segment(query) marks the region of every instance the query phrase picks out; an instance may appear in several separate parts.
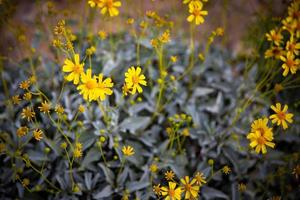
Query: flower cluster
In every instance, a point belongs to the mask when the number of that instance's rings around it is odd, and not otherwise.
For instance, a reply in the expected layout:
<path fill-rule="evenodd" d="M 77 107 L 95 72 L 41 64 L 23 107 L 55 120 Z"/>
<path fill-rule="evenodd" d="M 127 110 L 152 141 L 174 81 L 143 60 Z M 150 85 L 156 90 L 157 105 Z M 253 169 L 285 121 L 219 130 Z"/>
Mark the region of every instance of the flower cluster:
<path fill-rule="evenodd" d="M 295 74 L 299 68 L 300 62 L 299 56 L 300 46 L 300 19 L 299 15 L 300 11 L 300 1 L 295 1 L 289 6 L 288 11 L 288 16 L 281 21 L 281 26 L 271 30 L 266 36 L 267 40 L 271 42 L 271 46 L 269 48 L 265 53 L 265 58 L 269 58 L 273 57 L 278 60 L 282 62 L 282 66 L 283 71 L 282 75 L 285 77 L 290 73 Z"/>

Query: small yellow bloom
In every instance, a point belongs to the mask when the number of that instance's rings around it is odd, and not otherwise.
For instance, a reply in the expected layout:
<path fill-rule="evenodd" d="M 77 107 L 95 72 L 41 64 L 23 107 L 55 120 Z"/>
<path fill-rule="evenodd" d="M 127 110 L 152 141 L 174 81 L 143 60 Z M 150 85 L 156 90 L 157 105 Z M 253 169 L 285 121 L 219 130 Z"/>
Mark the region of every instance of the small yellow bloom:
<path fill-rule="evenodd" d="M 87 48 L 86 53 L 86 55 L 90 56 L 94 54 L 96 52 L 96 48 L 93 46 L 89 47 L 91 48 Z"/>
<path fill-rule="evenodd" d="M 153 191 L 157 196 L 161 196 L 161 191 L 162 193 L 161 188 L 159 183 L 158 185 L 154 185 L 153 187 Z"/>
<path fill-rule="evenodd" d="M 190 15 L 187 19 L 188 22 L 196 21 L 195 22 L 196 25 L 200 25 L 200 24 L 204 23 L 204 17 L 202 17 L 208 14 L 208 12 L 204 10 L 202 10 L 203 4 L 199 1 L 191 1 L 193 2 L 189 3 L 189 11 Z"/>
<path fill-rule="evenodd" d="M 171 170 L 166 172 L 165 171 L 165 176 L 166 180 L 170 181 L 174 181 L 173 180 L 175 176 L 174 172 Z"/>
<path fill-rule="evenodd" d="M 167 30 L 159 37 L 159 41 L 162 43 L 166 43 L 170 42 L 170 32 L 171 31 Z"/>
<path fill-rule="evenodd" d="M 28 92 L 23 95 L 23 99 L 29 101 L 32 99 L 32 94 L 29 92 Z"/>
<path fill-rule="evenodd" d="M 60 115 L 64 113 L 64 108 L 61 106 L 63 105 L 57 104 L 55 108 L 55 112 L 58 114 L 60 114 Z"/>
<path fill-rule="evenodd" d="M 19 104 L 21 100 L 19 96 L 20 95 L 16 95 L 12 97 L 11 100 L 13 104 L 18 105 Z"/>
<path fill-rule="evenodd" d="M 35 118 L 35 112 L 30 108 L 32 107 L 26 107 L 25 109 L 24 107 L 21 114 L 22 118 L 27 118 L 28 121 L 31 121 L 34 116 Z"/>
<path fill-rule="evenodd" d="M 46 114 L 47 113 L 48 114 L 50 112 L 51 106 L 48 102 L 44 101 L 41 105 L 41 106 L 38 107 L 40 111 Z"/>
<path fill-rule="evenodd" d="M 151 164 L 149 168 L 152 173 L 156 173 L 158 170 L 158 166 L 157 165 L 153 163 L 154 164 Z"/>
<path fill-rule="evenodd" d="M 125 156 L 131 156 L 135 154 L 133 147 L 128 145 L 129 146 L 123 146 L 122 151 Z"/>
<path fill-rule="evenodd" d="M 81 78 L 81 82 L 82 82 L 77 88 L 77 90 L 81 91 L 79 93 L 84 96 L 83 97 L 84 99 L 89 101 L 96 100 L 95 92 L 98 85 L 97 84 L 97 80 L 95 76 L 92 77 L 92 70 L 90 69 L 88 69 L 86 73 L 82 73 Z"/>
<path fill-rule="evenodd" d="M 181 194 L 182 192 L 181 187 L 177 187 L 176 189 L 176 183 L 174 182 L 168 182 L 168 187 L 164 187 L 166 186 L 161 187 L 161 192 L 162 196 L 167 197 L 164 199 L 169 200 L 180 200 L 181 198 Z"/>
<path fill-rule="evenodd" d="M 177 56 L 171 56 L 170 60 L 171 60 L 172 63 L 176 63 L 177 61 Z"/>
<path fill-rule="evenodd" d="M 82 149 L 78 148 L 75 148 L 73 154 L 75 158 L 79 158 L 82 157 Z"/>
<path fill-rule="evenodd" d="M 107 37 L 107 33 L 104 31 L 100 31 L 98 32 L 98 36 L 99 36 L 101 40 L 105 40 Z"/>
<path fill-rule="evenodd" d="M 180 180 L 183 185 L 183 187 L 182 188 L 185 193 L 185 199 L 196 199 L 198 196 L 198 194 L 200 187 L 199 185 L 196 185 L 196 179 L 192 179 L 190 182 L 190 177 L 188 176 L 186 176 Z"/>
<path fill-rule="evenodd" d="M 222 172 L 227 175 L 231 173 L 231 168 L 228 166 L 226 165 L 222 168 Z"/>
<path fill-rule="evenodd" d="M 287 41 L 286 46 L 286 50 L 289 52 L 291 52 L 295 54 L 295 55 L 299 55 L 300 45 L 300 43 L 295 41 L 292 39 L 289 41 Z"/>
<path fill-rule="evenodd" d="M 142 93 L 143 91 L 142 87 L 139 85 L 143 85 L 146 86 L 147 84 L 146 80 L 145 79 L 146 77 L 142 74 L 141 73 L 142 71 L 140 67 L 135 68 L 135 67 L 132 66 L 132 67 L 128 69 L 128 70 L 125 74 L 125 82 L 127 86 L 131 91 L 130 92 L 131 94 L 135 94 L 137 90 L 139 92 L 137 93 Z"/>
<path fill-rule="evenodd" d="M 292 72 L 290 73 L 295 74 L 299 67 L 300 61 L 300 60 L 295 58 L 294 54 L 291 52 L 287 52 L 286 56 L 281 56 L 280 59 L 285 63 L 282 66 L 283 70 L 284 68 L 283 76 L 287 76 L 289 72 Z"/>
<path fill-rule="evenodd" d="M 128 23 L 126 24 L 132 25 L 133 24 L 135 20 L 132 18 L 128 18 L 126 22 Z"/>
<path fill-rule="evenodd" d="M 238 190 L 241 192 L 247 191 L 245 190 L 247 189 L 245 184 L 243 183 L 239 183 L 238 186 Z"/>
<path fill-rule="evenodd" d="M 24 178 L 22 181 L 22 183 L 23 187 L 27 187 L 30 183 L 30 180 L 28 178 Z"/>
<path fill-rule="evenodd" d="M 61 148 L 66 149 L 67 147 L 67 143 L 66 142 L 62 142 L 60 145 Z"/>
<path fill-rule="evenodd" d="M 112 95 L 113 93 L 112 89 L 111 89 L 113 86 L 114 85 L 111 79 L 112 78 L 107 78 L 103 79 L 103 75 L 104 74 L 100 73 L 97 78 L 98 82 L 97 81 L 97 86 L 95 90 L 95 97 L 96 99 L 100 98 L 101 101 L 103 101 L 105 100 L 107 95 Z"/>
<path fill-rule="evenodd" d="M 28 127 L 24 126 L 21 126 L 19 129 L 18 127 L 17 134 L 19 137 L 25 136 L 28 132 L 29 131 Z"/>
<path fill-rule="evenodd" d="M 121 7 L 121 3 L 120 1 L 108 0 L 98 0 L 97 6 L 102 9 L 100 10 L 102 11 L 100 11 L 102 15 L 106 15 L 108 13 L 110 17 L 118 16 L 119 14 L 118 6 L 119 7 Z"/>
<path fill-rule="evenodd" d="M 267 146 L 274 148 L 275 144 L 275 143 L 272 142 L 273 138 L 273 135 L 272 128 L 269 128 L 267 124 L 268 123 L 268 119 L 266 118 L 263 118 L 256 120 L 252 123 L 251 128 L 251 132 L 247 135 L 247 139 L 251 140 L 250 141 L 250 146 L 256 149 L 254 150 L 258 153 L 260 153 L 260 151 L 264 154 L 267 152 L 266 147 Z"/>
<path fill-rule="evenodd" d="M 84 66 L 81 62 L 80 64 L 80 59 L 79 54 L 75 54 L 74 58 L 74 62 L 68 59 L 65 60 L 63 68 L 63 72 L 67 72 L 70 73 L 66 76 L 64 77 L 69 81 L 73 81 L 73 82 L 76 86 L 79 82 L 80 81 L 80 77 L 84 72 L 83 66 Z"/>
<path fill-rule="evenodd" d="M 280 59 L 281 56 L 284 55 L 284 51 L 281 47 L 275 46 L 271 47 L 270 49 L 266 50 L 265 54 L 265 58 L 269 58 L 274 57 L 277 59 Z"/>
<path fill-rule="evenodd" d="M 33 134 L 34 138 L 38 141 L 40 141 L 43 137 L 42 138 L 43 132 L 39 129 L 35 129 L 33 132 Z"/>
<path fill-rule="evenodd" d="M 281 34 L 279 31 L 271 30 L 270 32 L 266 34 L 267 40 L 273 42 L 278 46 L 279 46 L 282 41 L 283 36 Z"/>
<path fill-rule="evenodd" d="M 286 106 L 285 104 L 282 110 L 281 107 L 282 107 L 280 103 L 276 103 L 276 108 L 273 104 L 271 107 L 271 108 L 276 114 L 271 115 L 270 118 L 271 119 L 273 124 L 277 123 L 277 127 L 278 126 L 282 125 L 283 129 L 287 129 L 288 127 L 287 122 L 292 123 L 293 121 L 293 114 L 287 112 L 288 108 L 287 104 Z"/>
<path fill-rule="evenodd" d="M 78 110 L 79 112 L 83 113 L 85 111 L 85 107 L 83 105 L 79 105 Z"/>
<path fill-rule="evenodd" d="M 24 80 L 26 81 L 22 81 L 19 85 L 20 88 L 24 90 L 28 90 L 28 89 L 30 86 L 30 81 L 28 80 Z"/>
<path fill-rule="evenodd" d="M 194 177 L 196 180 L 197 185 L 202 186 L 202 184 L 206 184 L 207 183 L 205 179 L 207 179 L 203 176 L 205 175 L 201 172 L 197 172 Z"/>
<path fill-rule="evenodd" d="M 182 135 L 186 137 L 190 136 L 190 133 L 188 128 L 185 128 L 184 130 L 183 128 Z"/>

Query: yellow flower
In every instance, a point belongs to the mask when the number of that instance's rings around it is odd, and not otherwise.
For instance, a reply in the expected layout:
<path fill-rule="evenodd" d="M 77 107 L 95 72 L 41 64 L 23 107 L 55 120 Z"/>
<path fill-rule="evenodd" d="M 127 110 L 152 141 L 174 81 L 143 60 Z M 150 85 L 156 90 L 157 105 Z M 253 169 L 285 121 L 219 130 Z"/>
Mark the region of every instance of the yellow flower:
<path fill-rule="evenodd" d="M 241 193 L 242 192 L 246 191 L 246 185 L 243 183 L 239 183 L 238 185 L 238 189 Z"/>
<path fill-rule="evenodd" d="M 162 43 L 166 43 L 170 42 L 170 32 L 171 31 L 167 30 L 159 37 L 159 41 Z"/>
<path fill-rule="evenodd" d="M 185 128 L 184 130 L 183 128 L 182 135 L 186 137 L 190 136 L 190 133 L 188 128 Z"/>
<path fill-rule="evenodd" d="M 12 97 L 11 100 L 13 104 L 18 105 L 19 104 L 21 100 L 19 96 L 20 95 L 16 95 Z"/>
<path fill-rule="evenodd" d="M 278 46 L 279 46 L 281 42 L 283 37 L 282 36 L 280 32 L 278 31 L 272 30 L 268 33 L 266 33 L 267 40 L 273 42 Z"/>
<path fill-rule="evenodd" d="M 48 102 L 44 101 L 41 105 L 41 106 L 38 107 L 41 112 L 45 113 L 45 114 L 50 112 L 50 108 L 51 108 L 50 104 Z"/>
<path fill-rule="evenodd" d="M 73 82 L 76 86 L 79 83 L 80 77 L 84 72 L 83 65 L 84 64 L 80 63 L 80 59 L 79 54 L 75 54 L 74 58 L 74 62 L 68 59 L 65 60 L 63 68 L 63 72 L 68 72 L 70 73 L 66 76 L 64 77 L 69 81 L 73 81 Z"/>
<path fill-rule="evenodd" d="M 295 57 L 292 52 L 287 52 L 286 57 L 282 56 L 279 58 L 285 63 L 282 66 L 283 70 L 284 68 L 283 76 L 288 76 L 286 75 L 290 72 L 289 71 L 293 74 L 295 74 L 298 69 L 300 62 L 300 60 L 299 59 L 295 59 Z"/>
<path fill-rule="evenodd" d="M 205 178 L 203 173 L 201 172 L 202 173 L 199 172 L 198 171 L 194 177 L 196 180 L 196 184 L 200 186 L 203 184 L 206 184 L 206 180 L 205 179 L 207 178 Z"/>
<path fill-rule="evenodd" d="M 277 123 L 277 127 L 278 126 L 282 125 L 283 129 L 287 129 L 288 127 L 287 122 L 291 123 L 294 121 L 292 120 L 293 114 L 287 112 L 288 108 L 287 104 L 286 106 L 285 104 L 282 110 L 281 107 L 282 107 L 280 103 L 276 103 L 276 108 L 273 104 L 271 107 L 271 108 L 276 114 L 271 115 L 270 118 L 274 124 Z"/>
<path fill-rule="evenodd" d="M 232 169 L 228 166 L 226 165 L 222 168 L 222 172 L 227 175 L 230 174 L 231 170 Z"/>
<path fill-rule="evenodd" d="M 26 101 L 30 101 L 32 98 L 32 94 L 29 92 L 28 92 L 23 95 L 23 99 L 28 100 Z"/>
<path fill-rule="evenodd" d="M 107 78 L 103 80 L 103 75 L 101 72 L 98 77 L 97 88 L 96 86 L 95 93 L 95 97 L 96 99 L 100 97 L 100 100 L 103 101 L 105 100 L 107 94 L 108 95 L 112 95 L 113 92 L 111 88 L 113 87 L 113 83 L 111 79 L 112 78 Z"/>
<path fill-rule="evenodd" d="M 155 164 L 151 164 L 149 168 L 152 173 L 156 173 L 158 170 L 158 166 Z"/>
<path fill-rule="evenodd" d="M 107 33 L 104 31 L 100 31 L 98 32 L 98 36 L 99 36 L 101 40 L 105 40 L 107 37 Z"/>
<path fill-rule="evenodd" d="M 156 185 L 153 186 L 153 191 L 156 195 L 160 196 L 162 191 L 161 190 L 160 184 Z"/>
<path fill-rule="evenodd" d="M 22 118 L 27 118 L 28 121 L 31 121 L 34 116 L 35 118 L 35 113 L 30 107 L 26 107 L 25 109 L 24 107 L 21 114 Z"/>
<path fill-rule="evenodd" d="M 274 89 L 276 93 L 278 93 L 284 89 L 282 85 L 283 84 L 275 84 Z"/>
<path fill-rule="evenodd" d="M 75 158 L 79 158 L 82 157 L 82 149 L 80 148 L 75 148 L 73 154 Z"/>
<path fill-rule="evenodd" d="M 114 0 L 100 0 L 98 4 L 97 4 L 101 9 L 101 14 L 104 15 L 108 13 L 110 17 L 118 16 L 119 14 L 119 10 L 117 8 L 121 6 L 121 2 L 119 1 L 115 1 L 114 3 Z"/>
<path fill-rule="evenodd" d="M 33 131 L 33 135 L 36 140 L 39 141 L 43 138 L 42 136 L 43 132 L 39 129 L 37 129 Z"/>
<path fill-rule="evenodd" d="M 125 156 L 130 156 L 134 155 L 135 152 L 134 151 L 133 147 L 132 147 L 128 145 L 129 146 L 123 146 L 122 151 Z"/>
<path fill-rule="evenodd" d="M 195 20 L 195 24 L 198 25 L 204 23 L 204 17 L 202 17 L 208 14 L 208 12 L 204 10 L 202 10 L 203 4 L 199 1 L 191 1 L 193 2 L 189 3 L 189 13 L 191 14 L 187 19 L 188 22 L 193 22 L 191 21 Z"/>
<path fill-rule="evenodd" d="M 171 181 L 173 180 L 175 175 L 173 171 L 171 170 L 166 172 L 165 171 L 165 176 L 166 180 Z"/>
<path fill-rule="evenodd" d="M 86 49 L 86 55 L 90 56 L 94 54 L 96 52 L 96 48 L 94 46 L 90 46 L 92 47 Z"/>
<path fill-rule="evenodd" d="M 19 85 L 19 86 L 21 89 L 26 90 L 30 87 L 30 81 L 28 80 L 24 80 L 26 81 L 22 81 Z"/>
<path fill-rule="evenodd" d="M 125 72 L 125 82 L 127 86 L 131 91 L 131 94 L 135 94 L 137 90 L 139 92 L 137 93 L 142 93 L 143 91 L 142 87 L 139 85 L 143 85 L 146 86 L 147 84 L 145 77 L 141 72 L 142 71 L 140 67 L 135 68 L 135 67 L 131 66 L 133 67 L 129 68 L 127 72 Z"/>
<path fill-rule="evenodd" d="M 284 52 L 282 48 L 277 46 L 274 46 L 270 48 L 271 49 L 266 50 L 265 54 L 265 58 L 275 57 L 276 59 L 280 59 L 280 58 L 283 54 Z"/>
<path fill-rule="evenodd" d="M 293 40 L 292 38 L 290 41 L 287 41 L 286 46 L 286 50 L 295 54 L 296 55 L 300 54 L 299 53 L 300 48 L 300 44 L 298 41 L 298 43 L 294 41 Z"/>
<path fill-rule="evenodd" d="M 176 183 L 174 182 L 168 182 L 169 187 L 164 187 L 166 186 L 161 187 L 161 193 L 163 197 L 164 195 L 165 199 L 166 200 L 180 200 L 181 198 L 181 194 L 182 192 L 181 187 L 177 187 L 176 189 Z"/>
<path fill-rule="evenodd" d="M 183 185 L 182 189 L 185 193 L 185 199 L 194 199 L 199 196 L 198 195 L 198 194 L 200 187 L 199 185 L 195 185 L 196 183 L 196 179 L 192 179 L 190 182 L 190 178 L 189 176 L 185 176 L 183 180 L 183 178 L 180 180 Z"/>
<path fill-rule="evenodd" d="M 66 142 L 62 142 L 60 145 L 61 148 L 66 149 L 67 147 L 67 143 Z"/>
<path fill-rule="evenodd" d="M 80 90 L 80 94 L 84 96 L 82 97 L 86 100 L 91 101 L 96 99 L 95 90 L 96 92 L 97 85 L 98 87 L 96 76 L 92 77 L 92 70 L 90 69 L 88 69 L 86 73 L 82 73 L 81 78 L 81 82 L 82 82 L 77 88 L 77 90 Z"/>
<path fill-rule="evenodd" d="M 24 126 L 21 126 L 19 129 L 18 127 L 17 134 L 19 137 L 25 136 L 28 132 L 29 131 L 28 127 Z"/>
<path fill-rule="evenodd" d="M 256 120 L 252 123 L 251 128 L 251 132 L 247 135 L 247 139 L 251 140 L 250 141 L 250 146 L 256 149 L 254 150 L 258 153 L 260 153 L 260 151 L 264 154 L 267 152 L 266 147 L 267 146 L 274 148 L 275 144 L 272 142 L 273 138 L 273 134 L 272 129 L 267 126 L 268 120 L 267 118 L 263 118 Z"/>
<path fill-rule="evenodd" d="M 85 111 L 85 107 L 83 105 L 79 105 L 78 110 L 79 112 L 83 113 Z"/>
<path fill-rule="evenodd" d="M 23 187 L 27 187 L 30 183 L 30 180 L 28 178 L 24 178 L 22 181 L 22 183 Z"/>
<path fill-rule="evenodd" d="M 128 18 L 126 22 L 127 24 L 132 25 L 133 24 L 135 20 L 132 18 Z"/>
<path fill-rule="evenodd" d="M 64 112 L 64 108 L 59 104 L 57 104 L 55 108 L 55 112 L 58 114 L 63 114 Z"/>
<path fill-rule="evenodd" d="M 177 61 L 177 56 L 171 56 L 171 58 L 170 59 L 172 63 L 178 62 Z"/>

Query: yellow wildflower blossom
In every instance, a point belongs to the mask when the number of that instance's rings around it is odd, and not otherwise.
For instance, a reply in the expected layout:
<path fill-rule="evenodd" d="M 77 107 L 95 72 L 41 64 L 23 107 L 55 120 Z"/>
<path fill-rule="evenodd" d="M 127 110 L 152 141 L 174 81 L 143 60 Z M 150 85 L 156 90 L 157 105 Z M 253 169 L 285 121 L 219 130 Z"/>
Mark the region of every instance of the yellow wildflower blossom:
<path fill-rule="evenodd" d="M 165 176 L 166 180 L 171 181 L 174 179 L 175 175 L 173 171 L 171 170 L 166 172 L 165 171 Z"/>
<path fill-rule="evenodd" d="M 160 196 L 162 191 L 161 190 L 160 184 L 156 185 L 153 186 L 153 191 L 156 195 Z"/>
<path fill-rule="evenodd" d="M 279 46 L 281 42 L 283 37 L 280 32 L 275 30 L 272 30 L 268 33 L 266 33 L 267 40 L 273 42 L 278 46 Z"/>
<path fill-rule="evenodd" d="M 287 52 L 286 56 L 281 56 L 280 59 L 285 63 L 282 66 L 283 70 L 284 68 L 283 76 L 287 76 L 288 73 L 291 72 L 291 74 L 295 74 L 298 69 L 300 62 L 300 60 L 299 59 L 295 59 L 295 57 L 292 52 Z"/>
<path fill-rule="evenodd" d="M 21 126 L 19 129 L 18 127 L 17 134 L 19 137 L 25 136 L 28 132 L 29 131 L 28 127 L 24 126 Z"/>
<path fill-rule="evenodd" d="M 142 71 L 140 67 L 135 68 L 135 67 L 132 66 L 132 67 L 128 69 L 128 70 L 125 74 L 125 82 L 127 86 L 130 90 L 131 94 L 135 94 L 137 90 L 139 92 L 137 93 L 142 93 L 143 91 L 142 87 L 139 85 L 143 85 L 146 86 L 147 84 L 146 79 L 145 81 L 145 76 L 142 74 L 141 73 Z"/>
<path fill-rule="evenodd" d="M 291 123 L 293 122 L 292 117 L 293 119 L 293 114 L 287 112 L 288 108 L 287 104 L 286 106 L 285 104 L 282 110 L 281 107 L 282 107 L 280 103 L 276 103 L 276 106 L 272 105 L 271 108 L 276 114 L 271 115 L 270 118 L 271 120 L 272 118 L 272 123 L 277 123 L 277 127 L 278 126 L 282 125 L 283 129 L 287 129 L 288 127 L 287 122 Z"/>
<path fill-rule="evenodd" d="M 190 177 L 188 176 L 186 176 L 180 180 L 183 185 L 182 189 L 185 193 L 185 199 L 196 199 L 198 196 L 198 194 L 200 187 L 199 185 L 196 185 L 196 179 L 192 179 L 190 182 Z"/>
<path fill-rule="evenodd" d="M 104 101 L 106 99 L 106 95 L 112 95 L 113 92 L 111 88 L 112 88 L 114 84 L 113 83 L 111 79 L 112 78 L 107 78 L 103 80 L 103 75 L 104 74 L 100 73 L 97 78 L 98 79 L 97 86 L 95 90 L 95 99 L 100 98 L 101 101 Z"/>
<path fill-rule="evenodd" d="M 228 166 L 226 165 L 222 168 L 222 172 L 227 175 L 230 174 L 231 170 L 232 169 Z"/>
<path fill-rule="evenodd" d="M 102 15 L 104 15 L 108 13 L 110 17 L 118 16 L 119 14 L 118 6 L 119 7 L 121 6 L 121 2 L 120 1 L 108 0 L 97 0 L 100 2 L 96 4 L 98 5 L 97 6 L 101 8 L 101 11 L 100 11 Z"/>
<path fill-rule="evenodd" d="M 27 118 L 28 121 L 31 121 L 34 116 L 35 118 L 35 113 L 32 109 L 31 107 L 26 107 L 25 109 L 24 107 L 21 114 L 22 118 Z"/>
<path fill-rule="evenodd" d="M 92 77 L 92 71 L 93 70 L 89 69 L 85 72 L 87 73 L 82 73 L 81 78 L 81 82 L 82 82 L 77 88 L 77 90 L 81 91 L 79 93 L 84 96 L 82 97 L 86 100 L 91 101 L 96 99 L 95 93 L 97 86 L 98 86 L 96 76 Z"/>
<path fill-rule="evenodd" d="M 38 107 L 41 112 L 45 113 L 45 114 L 50 112 L 51 105 L 47 102 L 45 101 L 41 104 L 42 105 Z"/>
<path fill-rule="evenodd" d="M 39 141 L 43 138 L 42 136 L 43 132 L 39 129 L 35 129 L 33 132 L 33 135 L 36 140 Z"/>
<path fill-rule="evenodd" d="M 134 155 L 135 152 L 134 151 L 133 147 L 132 147 L 128 145 L 129 146 L 123 146 L 122 151 L 125 156 L 130 156 Z"/>
<path fill-rule="evenodd" d="M 11 100 L 13 104 L 18 105 L 19 104 L 21 100 L 19 96 L 20 95 L 16 95 L 12 97 Z"/>
<path fill-rule="evenodd" d="M 80 77 L 84 72 L 83 66 L 84 66 L 81 62 L 80 64 L 80 59 L 79 54 L 75 54 L 74 58 L 74 62 L 68 59 L 65 60 L 63 68 L 63 72 L 67 72 L 70 73 L 66 76 L 64 77 L 69 81 L 74 81 L 72 82 L 76 85 L 79 83 Z"/>
<path fill-rule="evenodd" d="M 202 10 L 203 4 L 199 1 L 194 1 L 189 4 L 189 11 L 190 15 L 187 19 L 188 22 L 196 21 L 195 22 L 196 25 L 200 25 L 200 24 L 204 23 L 204 17 L 202 17 L 208 14 L 208 12 L 204 10 Z"/>
<path fill-rule="evenodd" d="M 206 180 L 205 179 L 207 178 L 205 178 L 203 173 L 201 172 L 197 172 L 194 177 L 196 180 L 197 185 L 201 186 L 202 184 L 206 184 Z"/>
<path fill-rule="evenodd" d="M 181 194 L 182 192 L 181 187 L 177 187 L 176 189 L 176 183 L 174 182 L 168 182 L 168 187 L 163 186 L 162 188 L 161 186 L 161 193 L 163 197 L 164 195 L 165 199 L 166 200 L 180 200 L 181 198 Z"/>

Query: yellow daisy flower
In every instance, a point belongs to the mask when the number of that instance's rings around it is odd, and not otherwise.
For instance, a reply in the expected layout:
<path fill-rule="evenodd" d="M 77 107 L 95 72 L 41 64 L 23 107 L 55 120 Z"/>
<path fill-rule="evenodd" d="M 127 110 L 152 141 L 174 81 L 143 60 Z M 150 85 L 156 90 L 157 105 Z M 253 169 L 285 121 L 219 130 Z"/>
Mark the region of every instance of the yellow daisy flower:
<path fill-rule="evenodd" d="M 186 176 L 180 180 L 183 185 L 182 189 L 185 193 L 185 199 L 194 199 L 199 196 L 198 195 L 198 194 L 200 187 L 199 185 L 195 185 L 196 183 L 196 179 L 192 179 L 190 182 L 190 177 L 188 176 Z"/>
<path fill-rule="evenodd" d="M 266 50 L 265 54 L 265 58 L 275 57 L 276 59 L 280 59 L 280 58 L 284 53 L 284 51 L 281 47 L 275 46 L 271 47 L 270 49 Z"/>
<path fill-rule="evenodd" d="M 19 129 L 18 127 L 17 134 L 20 138 L 21 137 L 25 136 L 27 134 L 29 130 L 29 128 L 25 126 L 21 126 Z"/>
<path fill-rule="evenodd" d="M 161 189 L 160 184 L 155 185 L 153 187 L 153 191 L 156 195 L 160 196 L 161 194 Z"/>
<path fill-rule="evenodd" d="M 171 181 L 173 181 L 175 175 L 173 171 L 171 170 L 166 172 L 165 171 L 165 176 L 166 180 Z"/>
<path fill-rule="evenodd" d="M 207 179 L 203 176 L 205 175 L 201 172 L 197 172 L 195 176 L 194 177 L 196 180 L 196 184 L 200 186 L 203 184 L 206 184 L 207 183 L 205 179 Z"/>
<path fill-rule="evenodd" d="M 231 170 L 232 169 L 228 166 L 226 165 L 222 168 L 222 172 L 227 175 L 230 174 Z"/>
<path fill-rule="evenodd" d="M 267 40 L 273 42 L 278 46 L 279 46 L 281 42 L 283 37 L 279 31 L 272 30 L 268 33 L 266 33 Z"/>
<path fill-rule="evenodd" d="M 271 115 L 270 118 L 274 124 L 277 123 L 277 127 L 278 126 L 282 125 L 283 129 L 287 129 L 288 127 L 287 122 L 291 123 L 293 122 L 292 117 L 293 119 L 293 114 L 287 112 L 288 108 L 288 106 L 286 105 L 284 105 L 283 109 L 281 109 L 282 107 L 280 103 L 276 103 L 276 106 L 272 105 L 271 108 L 276 114 Z"/>
<path fill-rule="evenodd" d="M 194 19 L 196 25 L 200 25 L 200 24 L 204 23 L 204 17 L 202 17 L 208 14 L 208 12 L 204 10 L 202 10 L 203 4 L 199 1 L 192 1 L 189 5 L 189 13 L 191 14 L 187 19 L 188 22 L 192 22 Z"/>
<path fill-rule="evenodd" d="M 42 105 L 38 107 L 41 112 L 45 113 L 45 114 L 50 112 L 51 105 L 47 102 L 45 101 L 41 104 Z"/>
<path fill-rule="evenodd" d="M 80 59 L 79 54 L 75 54 L 74 58 L 74 62 L 68 59 L 65 60 L 62 71 L 65 72 L 69 73 L 65 78 L 69 81 L 74 81 L 72 82 L 76 85 L 79 83 L 80 77 L 84 72 L 83 66 L 85 65 L 82 63 L 80 63 Z"/>
<path fill-rule="evenodd" d="M 283 70 L 284 68 L 283 76 L 288 76 L 286 75 L 290 72 L 289 71 L 293 74 L 295 74 L 298 69 L 300 62 L 300 60 L 299 59 L 295 59 L 295 57 L 293 53 L 291 52 L 287 52 L 286 56 L 281 56 L 280 59 L 285 63 L 282 66 Z"/>
<path fill-rule="evenodd" d="M 142 93 L 143 91 L 142 87 L 139 85 L 143 85 L 146 86 L 147 84 L 145 77 L 141 72 L 142 71 L 140 67 L 135 68 L 135 67 L 132 66 L 132 67 L 128 69 L 128 70 L 125 74 L 125 82 L 127 86 L 131 91 L 131 94 L 135 94 L 137 90 L 139 92 L 137 93 Z"/>
<path fill-rule="evenodd" d="M 43 132 L 39 129 L 37 129 L 33 131 L 33 135 L 36 140 L 39 141 L 43 138 L 42 136 Z"/>
<path fill-rule="evenodd" d="M 122 151 L 125 156 L 130 156 L 134 155 L 135 152 L 134 151 L 133 147 L 132 147 L 128 145 L 129 146 L 123 146 Z"/>
<path fill-rule="evenodd" d="M 98 81 L 97 86 L 95 90 L 95 98 L 99 98 L 100 96 L 100 100 L 103 101 L 105 100 L 107 94 L 108 95 L 112 95 L 113 92 L 111 88 L 114 85 L 111 79 L 112 78 L 107 78 L 103 80 L 103 75 L 101 72 L 98 77 Z"/>
<path fill-rule="evenodd" d="M 80 94 L 84 96 L 82 97 L 86 100 L 91 101 L 96 99 L 96 97 L 95 92 L 98 86 L 97 80 L 95 76 L 93 78 L 92 75 L 92 71 L 93 70 L 89 69 L 85 72 L 87 73 L 82 73 L 81 78 L 82 85 L 81 83 L 77 88 L 77 90 L 80 90 Z"/>
<path fill-rule="evenodd" d="M 299 42 L 295 42 L 292 38 L 290 41 L 287 41 L 286 46 L 286 50 L 295 54 L 296 55 L 300 54 L 299 53 L 300 48 L 300 44 Z"/>
<path fill-rule="evenodd" d="M 99 0 L 101 1 L 97 4 L 101 9 L 101 14 L 104 15 L 108 13 L 110 17 L 118 16 L 119 14 L 119 10 L 117 8 L 121 6 L 121 2 L 120 1 L 108 0 Z"/>
<path fill-rule="evenodd" d="M 169 187 L 164 187 L 166 186 L 161 187 L 161 193 L 163 197 L 164 195 L 165 199 L 166 200 L 180 200 L 181 198 L 181 194 L 182 192 L 181 187 L 177 187 L 176 189 L 176 183 L 174 182 L 168 182 Z"/>
<path fill-rule="evenodd" d="M 21 100 L 19 96 L 20 95 L 16 95 L 12 97 L 11 100 L 13 104 L 18 105 L 19 104 Z"/>
<path fill-rule="evenodd" d="M 251 140 L 250 141 L 250 146 L 256 149 L 254 150 L 258 153 L 260 153 L 260 151 L 264 154 L 267 152 L 266 147 L 267 146 L 274 148 L 275 144 L 275 143 L 272 142 L 273 138 L 273 134 L 272 129 L 267 126 L 268 120 L 267 118 L 260 119 L 256 120 L 252 123 L 251 128 L 251 132 L 247 135 L 247 139 Z"/>
<path fill-rule="evenodd" d="M 35 118 L 35 113 L 30 107 L 26 107 L 25 109 L 24 107 L 21 114 L 22 118 L 27 118 L 28 121 L 31 121 L 34 116 Z"/>

